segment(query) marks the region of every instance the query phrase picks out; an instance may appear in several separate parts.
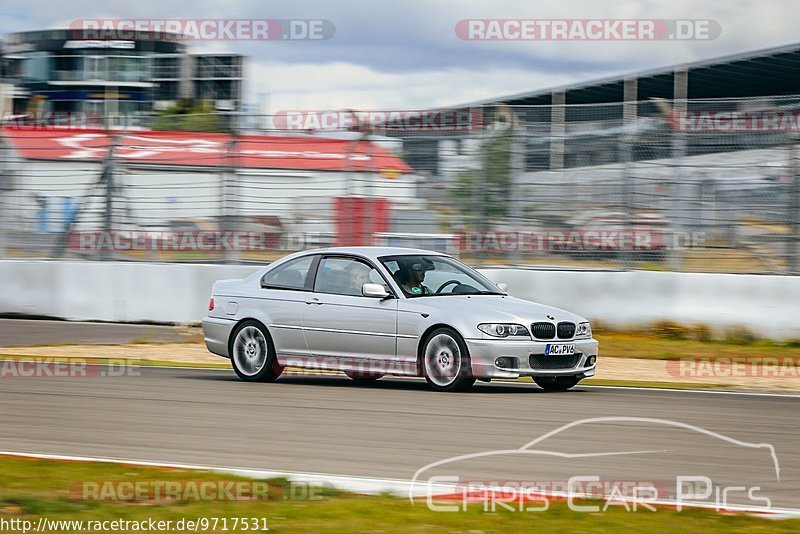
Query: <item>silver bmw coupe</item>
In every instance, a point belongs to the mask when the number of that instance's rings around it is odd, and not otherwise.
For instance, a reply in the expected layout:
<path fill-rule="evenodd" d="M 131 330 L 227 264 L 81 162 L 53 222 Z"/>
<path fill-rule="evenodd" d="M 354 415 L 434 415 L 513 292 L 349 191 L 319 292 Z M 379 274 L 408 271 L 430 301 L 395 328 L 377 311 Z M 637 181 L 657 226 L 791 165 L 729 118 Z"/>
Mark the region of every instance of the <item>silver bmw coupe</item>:
<path fill-rule="evenodd" d="M 544 390 L 564 391 L 596 373 L 598 346 L 587 320 L 568 311 L 508 296 L 504 284 L 496 284 L 461 262 L 443 253 L 412 249 L 368 247 L 313 249 L 289 255 L 241 280 L 224 280 L 214 283 L 207 316 L 203 321 L 206 347 L 213 353 L 230 359 L 237 375 L 244 381 L 275 381 L 287 366 L 312 372 L 341 371 L 354 380 L 376 380 L 385 375 L 421 376 L 437 391 L 464 391 L 477 380 L 508 379 L 530 376 Z"/>

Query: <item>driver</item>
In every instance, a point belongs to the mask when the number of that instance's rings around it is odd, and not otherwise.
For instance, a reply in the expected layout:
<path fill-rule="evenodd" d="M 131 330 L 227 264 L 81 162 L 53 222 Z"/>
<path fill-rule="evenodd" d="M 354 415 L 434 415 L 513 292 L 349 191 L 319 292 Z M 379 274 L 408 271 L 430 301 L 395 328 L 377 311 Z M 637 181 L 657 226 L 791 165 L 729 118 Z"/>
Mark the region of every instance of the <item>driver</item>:
<path fill-rule="evenodd" d="M 431 294 L 430 289 L 423 284 L 426 271 L 435 269 L 431 261 L 420 258 L 419 261 L 404 262 L 400 269 L 399 278 L 400 285 L 406 293 L 413 295 L 426 295 Z"/>

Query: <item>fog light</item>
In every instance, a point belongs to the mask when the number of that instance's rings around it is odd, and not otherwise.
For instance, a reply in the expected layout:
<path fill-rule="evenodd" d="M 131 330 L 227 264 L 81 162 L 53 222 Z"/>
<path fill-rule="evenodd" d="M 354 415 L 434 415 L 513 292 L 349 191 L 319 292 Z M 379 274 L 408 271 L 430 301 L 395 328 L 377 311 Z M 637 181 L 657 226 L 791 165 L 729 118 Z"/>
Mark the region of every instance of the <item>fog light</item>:
<path fill-rule="evenodd" d="M 499 368 L 510 369 L 516 369 L 518 366 L 518 362 L 517 358 L 511 357 L 498 357 L 495 361 L 495 366 Z"/>
<path fill-rule="evenodd" d="M 586 361 L 586 362 L 585 366 L 588 367 L 594 366 L 596 362 L 596 356 L 589 356 Z"/>

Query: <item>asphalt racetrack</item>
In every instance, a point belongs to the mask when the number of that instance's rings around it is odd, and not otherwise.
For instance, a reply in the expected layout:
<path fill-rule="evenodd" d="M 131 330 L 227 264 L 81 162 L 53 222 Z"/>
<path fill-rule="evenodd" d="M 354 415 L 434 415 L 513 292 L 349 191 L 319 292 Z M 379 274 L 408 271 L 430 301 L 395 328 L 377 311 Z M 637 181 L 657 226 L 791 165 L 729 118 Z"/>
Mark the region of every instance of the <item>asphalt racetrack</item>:
<path fill-rule="evenodd" d="M 161 325 L 87 322 L 9 318 L 0 318 L 0 347 L 9 346 L 28 346 L 54 344 L 125 344 L 139 341 L 146 342 L 179 342 L 191 340 L 190 333 L 185 329 Z"/>
<path fill-rule="evenodd" d="M 0 451 L 105 457 L 285 471 L 409 479 L 424 465 L 464 454 L 476 456 L 445 463 L 420 475 L 458 476 L 460 481 L 565 481 L 571 477 L 598 476 L 601 481 L 651 481 L 675 497 L 677 476 L 705 477 L 712 482 L 707 502 L 763 506 L 767 497 L 773 507 L 800 509 L 800 433 L 798 429 L 799 397 L 583 387 L 564 393 L 545 393 L 529 383 L 478 383 L 472 392 L 457 394 L 432 393 L 422 380 L 385 378 L 373 384 L 356 383 L 345 377 L 283 377 L 272 385 L 239 382 L 232 371 L 171 368 L 140 368 L 121 376 L 0 378 Z M 544 452 L 522 453 L 514 450 L 566 424 L 597 417 L 647 418 L 579 423 L 538 442 L 530 448 Z M 697 494 L 706 491 L 698 481 Z"/>

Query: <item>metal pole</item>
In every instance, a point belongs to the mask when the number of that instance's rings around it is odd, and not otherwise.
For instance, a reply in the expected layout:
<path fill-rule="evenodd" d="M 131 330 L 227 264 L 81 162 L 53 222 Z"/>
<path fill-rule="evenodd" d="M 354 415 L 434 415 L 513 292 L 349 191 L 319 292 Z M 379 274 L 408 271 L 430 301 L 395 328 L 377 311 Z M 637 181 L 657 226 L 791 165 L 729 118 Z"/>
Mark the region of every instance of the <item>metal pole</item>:
<path fill-rule="evenodd" d="M 787 242 L 787 265 L 789 274 L 800 274 L 800 258 L 798 258 L 798 243 L 800 243 L 800 176 L 798 172 L 797 155 L 797 151 L 798 133 L 792 133 L 789 137 L 789 167 L 790 171 L 789 176 L 790 181 L 789 185 L 788 212 L 788 219 L 790 231 Z"/>
<path fill-rule="evenodd" d="M 491 136 L 487 127 L 488 125 L 485 121 L 481 132 L 480 155 L 480 163 L 481 167 L 473 184 L 472 199 L 472 207 L 474 215 L 473 227 L 480 237 L 480 243 L 485 242 L 484 233 L 487 229 L 486 220 L 486 204 L 487 200 L 486 195 L 486 184 L 488 180 L 489 166 L 489 153 Z M 482 264 L 485 253 L 482 244 L 476 252 L 475 260 L 478 265 Z"/>
<path fill-rule="evenodd" d="M 683 183 L 680 179 L 684 176 L 683 167 L 683 159 L 686 155 L 686 141 L 685 134 L 678 132 L 672 132 L 672 157 L 677 166 L 676 171 L 673 175 L 678 180 L 668 182 L 667 186 L 670 217 L 673 237 L 669 252 L 669 269 L 674 270 L 681 270 L 681 252 L 679 248 L 680 235 L 683 229 L 683 220 L 682 187 Z M 688 70 L 674 70 L 673 89 L 673 109 L 679 115 L 687 111 L 688 85 Z"/>
<path fill-rule="evenodd" d="M 552 93 L 551 102 L 551 122 L 550 145 L 550 170 L 563 169 L 565 157 L 565 105 L 566 101 L 564 92 Z"/>
<path fill-rule="evenodd" d="M 6 143 L 5 136 L 0 133 L 0 155 L 2 155 L 2 159 L 0 159 L 0 252 L 0 259 L 6 258 L 6 238 L 8 215 L 8 209 L 6 205 L 7 197 L 6 190 L 10 190 L 13 186 L 12 181 L 12 174 L 10 160 L 10 150 Z"/>
<path fill-rule="evenodd" d="M 222 198 L 223 206 L 223 232 L 235 231 L 237 226 L 236 222 L 239 218 L 238 193 L 238 180 L 236 163 L 237 147 L 238 139 L 237 132 L 233 129 L 227 152 L 227 166 L 224 168 L 222 180 L 223 190 L 224 193 Z M 225 259 L 226 263 L 236 263 L 240 258 L 239 250 L 231 249 L 225 251 Z M 230 241 L 234 243 L 238 241 L 234 239 Z"/>
<path fill-rule="evenodd" d="M 524 183 L 523 177 L 525 170 L 525 138 L 524 133 L 512 123 L 510 150 L 510 173 L 511 173 L 509 198 L 510 204 L 510 217 L 516 230 L 520 232 L 523 219 L 522 206 L 524 196 L 522 190 Z M 521 255 L 519 249 L 519 245 L 510 252 L 509 259 L 512 264 L 521 263 Z"/>
<path fill-rule="evenodd" d="M 631 169 L 633 158 L 633 144 L 636 138 L 635 134 L 632 130 L 638 115 L 637 103 L 638 91 L 638 79 L 634 77 L 624 79 L 624 101 L 622 107 L 623 129 L 624 133 L 620 139 L 620 156 L 623 163 L 622 192 L 622 200 L 624 212 L 624 218 L 625 234 L 630 238 L 630 243 L 622 248 L 622 263 L 625 268 L 632 268 L 634 264 L 634 252 L 632 248 L 634 244 L 632 232 L 632 221 L 634 207 L 632 173 Z M 624 238 L 619 241 L 621 246 L 627 244 Z"/>
<path fill-rule="evenodd" d="M 116 143 L 116 137 L 114 135 L 111 148 L 109 150 L 108 156 L 104 166 L 103 175 L 103 180 L 105 183 L 105 201 L 104 224 L 104 230 L 109 233 L 113 230 L 113 199 L 115 186 L 113 169 L 114 161 L 114 147 Z"/>
<path fill-rule="evenodd" d="M 632 145 L 636 136 L 627 133 L 620 137 L 620 156 L 623 163 L 622 188 L 622 201 L 623 205 L 625 236 L 629 239 L 621 238 L 620 243 L 622 255 L 622 263 L 625 268 L 629 269 L 634 267 L 634 252 L 632 248 L 634 244 L 634 239 L 632 233 L 633 201 L 633 192 L 631 171 L 632 151 Z"/>
<path fill-rule="evenodd" d="M 114 225 L 114 197 L 116 188 L 114 179 L 115 161 L 115 150 L 119 141 L 119 135 L 111 135 L 111 145 L 105 162 L 101 180 L 105 182 L 105 202 L 104 225 L 104 230 L 109 237 L 111 237 Z M 107 253 L 102 255 L 104 259 L 112 259 L 114 256 L 114 251 L 110 249 Z"/>

